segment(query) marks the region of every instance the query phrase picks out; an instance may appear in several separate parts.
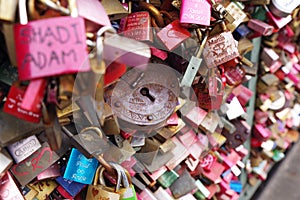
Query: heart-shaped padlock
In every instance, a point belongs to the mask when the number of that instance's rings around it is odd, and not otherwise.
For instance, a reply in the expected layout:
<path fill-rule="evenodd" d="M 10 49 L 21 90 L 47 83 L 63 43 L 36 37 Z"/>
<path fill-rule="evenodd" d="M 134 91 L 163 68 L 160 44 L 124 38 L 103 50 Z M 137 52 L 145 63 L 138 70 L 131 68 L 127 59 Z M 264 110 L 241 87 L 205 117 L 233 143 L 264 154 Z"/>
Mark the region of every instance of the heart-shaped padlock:
<path fill-rule="evenodd" d="M 122 77 L 114 89 L 111 99 L 111 106 L 115 114 L 117 115 L 121 129 L 148 130 L 152 130 L 161 127 L 165 122 L 167 118 L 171 116 L 178 102 L 177 98 L 179 94 L 179 74 L 170 67 L 160 64 L 149 63 L 146 66 L 130 70 L 124 75 Z"/>

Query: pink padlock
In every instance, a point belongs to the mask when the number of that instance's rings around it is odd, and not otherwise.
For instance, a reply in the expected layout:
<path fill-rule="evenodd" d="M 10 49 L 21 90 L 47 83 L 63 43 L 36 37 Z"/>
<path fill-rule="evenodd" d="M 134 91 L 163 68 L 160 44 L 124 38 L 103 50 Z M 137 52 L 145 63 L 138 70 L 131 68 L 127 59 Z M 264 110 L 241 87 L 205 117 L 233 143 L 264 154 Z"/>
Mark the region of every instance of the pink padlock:
<path fill-rule="evenodd" d="M 86 42 L 85 26 L 83 18 L 67 16 L 31 21 L 28 23 L 26 8 L 26 0 L 19 1 L 20 23 L 14 26 L 14 32 L 15 46 L 18 51 L 16 51 L 18 70 L 20 80 L 29 80 L 37 78 L 74 73 L 86 71 L 90 70 Z"/>
<path fill-rule="evenodd" d="M 206 0 L 182 0 L 182 2 L 180 12 L 180 23 L 185 24 L 196 24 L 200 25 L 209 26 L 210 25 L 211 9 L 211 4 Z"/>

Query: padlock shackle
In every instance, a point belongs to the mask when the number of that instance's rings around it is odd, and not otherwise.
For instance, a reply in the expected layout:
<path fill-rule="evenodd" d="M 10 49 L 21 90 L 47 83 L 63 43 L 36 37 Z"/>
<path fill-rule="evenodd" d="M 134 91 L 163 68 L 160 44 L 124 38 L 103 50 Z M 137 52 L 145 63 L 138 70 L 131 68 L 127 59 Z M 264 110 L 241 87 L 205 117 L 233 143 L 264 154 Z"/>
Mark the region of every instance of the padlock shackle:
<path fill-rule="evenodd" d="M 24 25 L 28 23 L 27 9 L 27 5 L 26 4 L 27 0 L 18 0 L 18 5 L 20 24 Z"/>
<path fill-rule="evenodd" d="M 157 25 L 161 28 L 165 26 L 164 20 L 159 10 L 154 6 L 152 4 L 141 1 L 139 3 L 139 8 L 140 6 L 141 10 L 145 10 L 148 11 L 155 20 Z"/>

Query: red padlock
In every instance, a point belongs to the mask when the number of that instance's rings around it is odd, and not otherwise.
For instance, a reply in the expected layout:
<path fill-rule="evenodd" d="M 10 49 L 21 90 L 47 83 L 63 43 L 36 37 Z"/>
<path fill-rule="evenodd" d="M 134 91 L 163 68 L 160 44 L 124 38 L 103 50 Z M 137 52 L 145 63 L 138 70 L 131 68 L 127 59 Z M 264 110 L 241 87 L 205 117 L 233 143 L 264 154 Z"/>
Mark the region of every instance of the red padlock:
<path fill-rule="evenodd" d="M 12 85 L 8 94 L 7 99 L 4 105 L 4 112 L 8 113 L 15 116 L 19 118 L 27 121 L 36 123 L 40 122 L 41 116 L 42 115 L 41 110 L 39 110 L 36 112 L 34 112 L 22 109 L 21 106 L 25 93 L 25 87 L 19 87 L 15 85 Z"/>

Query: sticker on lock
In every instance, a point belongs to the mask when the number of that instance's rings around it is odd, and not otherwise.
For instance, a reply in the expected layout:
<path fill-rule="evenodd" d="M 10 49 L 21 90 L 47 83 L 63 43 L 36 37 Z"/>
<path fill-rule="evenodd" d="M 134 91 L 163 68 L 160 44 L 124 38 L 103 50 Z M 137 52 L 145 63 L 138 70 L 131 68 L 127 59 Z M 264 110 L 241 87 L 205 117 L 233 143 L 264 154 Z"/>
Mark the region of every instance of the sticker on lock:
<path fill-rule="evenodd" d="M 137 130 L 145 130 L 150 128 L 154 129 L 159 127 L 164 124 L 167 119 L 171 116 L 178 102 L 179 89 L 179 74 L 169 67 L 161 64 L 156 64 L 150 63 L 144 68 L 147 70 L 136 69 L 136 68 L 129 71 L 122 77 L 114 89 L 111 99 L 111 106 L 114 112 L 117 116 L 121 126 L 126 126 L 122 128 L 133 128 Z"/>

